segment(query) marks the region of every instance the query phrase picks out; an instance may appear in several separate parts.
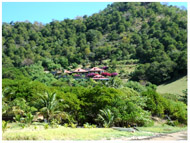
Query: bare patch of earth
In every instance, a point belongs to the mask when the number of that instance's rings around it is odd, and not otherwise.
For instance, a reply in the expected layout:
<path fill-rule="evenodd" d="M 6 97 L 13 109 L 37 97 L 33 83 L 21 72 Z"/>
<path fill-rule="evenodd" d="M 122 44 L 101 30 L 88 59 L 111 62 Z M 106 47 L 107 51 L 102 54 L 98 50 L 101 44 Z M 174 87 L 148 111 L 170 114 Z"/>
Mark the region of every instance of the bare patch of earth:
<path fill-rule="evenodd" d="M 125 137 L 117 138 L 118 139 L 114 138 L 109 139 L 111 140 L 116 140 L 121 141 L 121 140 L 125 141 L 138 140 L 173 140 L 177 141 L 178 140 L 182 140 L 186 141 L 187 139 L 187 131 L 179 131 L 181 132 L 171 133 L 166 134 L 162 133 L 155 133 L 155 135 L 150 137 L 151 136 L 138 136 L 128 137 L 130 138 Z"/>
<path fill-rule="evenodd" d="M 173 133 L 167 134 L 161 134 L 160 136 L 148 138 L 146 139 L 146 138 L 142 140 L 176 140 L 176 141 L 179 140 L 187 140 L 187 131 L 182 131 L 180 132 Z"/>

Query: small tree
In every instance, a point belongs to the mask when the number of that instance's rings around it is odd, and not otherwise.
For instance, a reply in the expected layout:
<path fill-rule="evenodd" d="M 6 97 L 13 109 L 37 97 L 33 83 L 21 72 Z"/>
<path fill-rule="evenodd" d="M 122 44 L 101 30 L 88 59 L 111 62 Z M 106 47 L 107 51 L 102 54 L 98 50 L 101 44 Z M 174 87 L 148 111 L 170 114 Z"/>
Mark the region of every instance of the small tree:
<path fill-rule="evenodd" d="M 8 122 L 7 122 L 3 120 L 2 123 L 2 131 L 5 132 L 7 130 L 8 126 Z"/>
<path fill-rule="evenodd" d="M 49 123 L 50 118 L 54 115 L 54 114 L 57 108 L 58 102 L 58 100 L 56 98 L 56 93 L 52 93 L 46 92 L 43 94 L 39 94 L 39 98 L 40 102 L 43 106 L 43 108 L 41 108 L 41 111 L 46 118 Z"/>
<path fill-rule="evenodd" d="M 110 110 L 111 109 L 103 109 L 105 110 L 100 110 L 100 114 L 98 114 L 98 119 L 96 120 L 102 121 L 105 128 L 106 127 L 111 127 L 113 123 L 114 119 L 114 115 L 113 114 Z"/>
<path fill-rule="evenodd" d="M 29 125 L 29 127 L 32 123 L 32 121 L 34 117 L 30 112 L 24 115 L 26 116 L 25 120 L 25 123 Z"/>

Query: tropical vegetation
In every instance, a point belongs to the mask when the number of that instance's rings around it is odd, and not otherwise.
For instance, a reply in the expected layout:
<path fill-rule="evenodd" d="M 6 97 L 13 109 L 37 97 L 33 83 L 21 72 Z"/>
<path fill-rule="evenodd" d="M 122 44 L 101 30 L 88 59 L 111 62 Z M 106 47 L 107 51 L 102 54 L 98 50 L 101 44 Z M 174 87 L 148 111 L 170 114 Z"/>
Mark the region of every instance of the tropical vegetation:
<path fill-rule="evenodd" d="M 174 78 L 187 75 L 187 10 L 154 2 L 124 2 L 110 4 L 104 10 L 89 16 L 78 17 L 75 19 L 66 19 L 62 21 L 53 21 L 44 25 L 39 22 L 31 23 L 29 21 L 19 22 L 3 23 L 2 32 L 2 97 L 3 139 L 41 139 L 36 134 L 35 130 L 30 138 L 27 132 L 20 136 L 17 134 L 9 134 L 5 131 L 14 128 L 8 125 L 16 126 L 16 128 L 29 129 L 33 127 L 33 130 L 43 129 L 42 134 L 52 133 L 54 128 L 58 128 L 56 132 L 61 130 L 62 128 L 66 129 L 77 128 L 72 131 L 82 131 L 77 127 L 83 127 L 88 129 L 92 129 L 93 133 L 100 130 L 95 128 L 109 128 L 114 126 L 121 127 L 141 127 L 138 129 L 151 128 L 154 124 L 153 116 L 167 121 L 162 125 L 172 128 L 179 128 L 187 125 L 187 88 L 182 91 L 183 95 L 168 93 L 161 93 L 157 92 L 157 86 Z M 73 76 L 64 73 L 59 76 L 53 73 L 57 71 L 72 70 L 80 67 L 87 68 L 91 68 L 96 66 L 101 67 L 107 71 L 101 74 L 110 78 L 109 80 L 96 81 L 91 78 L 73 78 L 79 74 Z M 112 135 L 110 129 L 105 129 L 107 138 Z M 87 77 L 92 77 L 97 73 L 88 73 Z M 56 139 L 46 135 L 45 139 Z M 62 131 L 57 135 L 63 134 L 68 134 Z M 74 139 L 71 137 L 64 137 L 64 139 Z M 117 136 L 119 132 L 113 131 Z M 93 139 L 101 138 L 97 136 Z"/>

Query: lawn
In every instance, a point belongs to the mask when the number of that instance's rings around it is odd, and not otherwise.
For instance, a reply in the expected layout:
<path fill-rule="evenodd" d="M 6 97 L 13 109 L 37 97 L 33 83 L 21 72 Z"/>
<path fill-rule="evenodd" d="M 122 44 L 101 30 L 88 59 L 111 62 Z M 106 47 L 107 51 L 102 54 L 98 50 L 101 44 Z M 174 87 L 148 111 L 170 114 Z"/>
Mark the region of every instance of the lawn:
<path fill-rule="evenodd" d="M 61 126 L 57 128 L 53 128 L 49 127 L 48 129 L 44 129 L 44 128 L 43 124 L 33 125 L 29 127 L 25 127 L 24 129 L 17 124 L 15 123 L 9 123 L 10 128 L 7 129 L 3 134 L 3 140 L 103 140 L 118 139 L 123 137 L 144 136 L 152 136 L 156 134 L 154 133 L 168 133 L 172 131 L 177 131 L 184 130 L 187 128 L 171 127 L 167 126 L 154 127 L 140 127 L 139 130 L 141 131 L 137 131 L 134 133 L 122 131 L 118 131 L 111 128 L 68 128 Z M 170 130 L 165 130 L 169 128 Z M 37 127 L 36 129 L 34 128 Z M 163 129 L 158 129 L 161 128 Z"/>
<path fill-rule="evenodd" d="M 157 88 L 157 92 L 161 93 L 165 93 L 178 94 L 182 95 L 182 91 L 186 89 L 187 89 L 187 76 L 186 76 L 179 78 L 179 79 L 168 82 L 164 84 L 158 86 Z"/>

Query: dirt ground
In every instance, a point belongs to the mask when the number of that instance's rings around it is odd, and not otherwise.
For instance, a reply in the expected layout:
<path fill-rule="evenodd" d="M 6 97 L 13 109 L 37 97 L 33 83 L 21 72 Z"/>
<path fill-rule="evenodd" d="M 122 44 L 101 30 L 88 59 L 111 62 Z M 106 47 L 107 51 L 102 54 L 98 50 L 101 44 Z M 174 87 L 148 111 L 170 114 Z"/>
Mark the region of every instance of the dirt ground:
<path fill-rule="evenodd" d="M 150 140 L 155 141 L 153 140 L 157 141 L 155 140 L 171 141 L 169 140 L 174 141 L 179 141 L 179 140 L 183 141 L 187 141 L 187 131 L 183 131 L 179 132 L 166 134 L 162 134 L 156 133 L 155 136 L 149 137 L 145 136 L 137 137 L 133 136 L 135 137 L 125 138 L 127 137 L 122 137 L 118 139 L 114 139 L 114 138 L 110 140 L 126 141 L 138 141 L 142 140 L 144 141 L 148 140 L 146 141 Z"/>
<path fill-rule="evenodd" d="M 174 133 L 163 135 L 162 135 L 159 137 L 155 137 L 148 139 L 151 140 L 176 140 L 174 141 L 181 140 L 185 140 L 183 141 L 187 140 L 187 131 L 182 131 L 180 132 Z"/>
<path fill-rule="evenodd" d="M 154 137 L 143 138 L 137 139 L 130 139 L 133 140 L 169 140 L 167 141 L 171 140 L 175 141 L 182 140 L 180 141 L 184 140 L 182 141 L 187 141 L 187 131 L 182 131 L 180 132 L 173 133 L 167 134 L 159 134 Z"/>

